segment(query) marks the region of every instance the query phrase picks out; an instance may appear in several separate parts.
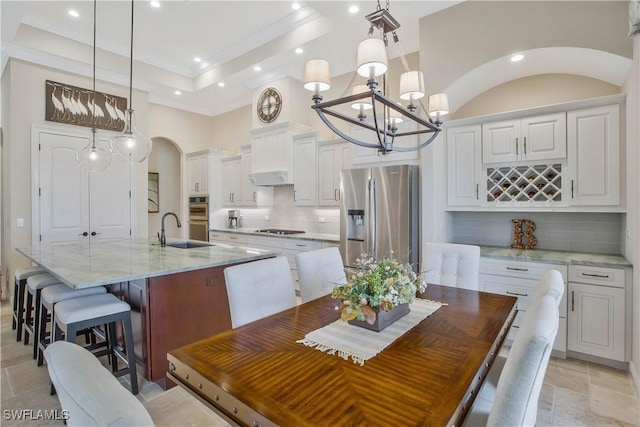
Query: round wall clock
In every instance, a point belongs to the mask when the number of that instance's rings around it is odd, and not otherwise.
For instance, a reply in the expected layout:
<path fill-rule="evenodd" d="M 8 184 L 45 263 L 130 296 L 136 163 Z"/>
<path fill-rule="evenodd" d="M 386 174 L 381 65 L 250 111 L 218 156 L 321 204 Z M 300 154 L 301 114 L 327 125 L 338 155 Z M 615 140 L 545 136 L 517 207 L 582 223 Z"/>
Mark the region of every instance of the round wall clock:
<path fill-rule="evenodd" d="M 269 123 L 274 121 L 280 113 L 282 108 L 282 97 L 278 90 L 272 87 L 269 87 L 262 92 L 257 103 L 257 113 L 258 117 L 262 122 Z"/>

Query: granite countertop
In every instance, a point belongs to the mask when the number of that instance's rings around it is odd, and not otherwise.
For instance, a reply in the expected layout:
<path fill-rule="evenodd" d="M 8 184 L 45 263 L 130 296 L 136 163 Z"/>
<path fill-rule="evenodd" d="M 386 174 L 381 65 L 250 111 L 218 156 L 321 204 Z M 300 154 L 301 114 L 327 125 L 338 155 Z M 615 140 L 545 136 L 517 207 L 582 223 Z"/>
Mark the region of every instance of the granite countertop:
<path fill-rule="evenodd" d="M 585 265 L 602 267 L 623 268 L 632 267 L 632 264 L 623 255 L 590 253 L 548 250 L 540 249 L 522 250 L 524 249 L 514 249 L 506 247 L 481 246 L 481 257 L 521 261 L 544 262 L 546 263 L 570 265 Z"/>
<path fill-rule="evenodd" d="M 210 229 L 210 231 L 217 232 L 233 233 L 238 234 L 251 235 L 281 238 L 288 238 L 321 241 L 337 243 L 341 240 L 338 234 L 332 234 L 308 232 L 297 234 L 285 235 L 262 233 L 258 233 L 255 228 L 238 228 L 236 229 Z"/>
<path fill-rule="evenodd" d="M 72 288 L 78 289 L 183 272 L 272 257 L 277 255 L 271 251 L 236 247 L 214 245 L 196 248 L 182 249 L 171 247 L 161 247 L 156 239 L 106 239 L 90 241 L 50 243 L 15 249 L 24 255 Z M 185 241 L 177 239 L 167 239 L 168 243 Z"/>

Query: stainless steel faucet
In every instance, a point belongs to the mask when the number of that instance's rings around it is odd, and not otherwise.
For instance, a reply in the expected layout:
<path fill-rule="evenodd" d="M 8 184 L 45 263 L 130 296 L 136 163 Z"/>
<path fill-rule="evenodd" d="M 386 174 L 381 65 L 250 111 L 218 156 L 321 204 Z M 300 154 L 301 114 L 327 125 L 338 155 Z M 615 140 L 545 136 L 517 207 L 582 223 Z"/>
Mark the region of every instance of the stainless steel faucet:
<path fill-rule="evenodd" d="M 161 224 L 161 228 L 160 243 L 161 247 L 165 247 L 166 245 L 165 228 L 165 218 L 169 215 L 171 215 L 175 217 L 177 223 L 177 227 L 179 228 L 181 227 L 181 223 L 178 217 L 175 213 L 171 212 L 166 212 L 162 217 Z"/>

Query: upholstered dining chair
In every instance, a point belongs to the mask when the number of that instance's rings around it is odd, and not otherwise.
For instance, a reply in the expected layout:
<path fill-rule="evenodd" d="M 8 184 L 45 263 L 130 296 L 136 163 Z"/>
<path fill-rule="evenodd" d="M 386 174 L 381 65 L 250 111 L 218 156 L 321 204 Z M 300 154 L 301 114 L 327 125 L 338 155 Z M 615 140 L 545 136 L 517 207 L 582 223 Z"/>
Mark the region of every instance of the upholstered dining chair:
<path fill-rule="evenodd" d="M 424 262 L 422 269 L 426 272 L 425 279 L 427 283 L 457 287 L 478 290 L 479 274 L 480 250 L 478 246 L 471 245 L 444 243 L 437 243 L 429 242 L 425 244 Z"/>
<path fill-rule="evenodd" d="M 546 272 L 540 280 L 535 291 L 533 298 L 534 303 L 540 299 L 543 295 L 549 295 L 553 297 L 559 306 L 564 294 L 564 280 L 562 274 L 557 270 L 551 269 Z"/>
<path fill-rule="evenodd" d="M 232 323 L 232 327 L 235 328 L 295 306 L 296 304 L 295 289 L 287 257 L 276 257 L 227 267 L 224 271 Z"/>
<path fill-rule="evenodd" d="M 300 295 L 302 303 L 310 301 L 331 293 L 335 284 L 346 284 L 346 277 L 343 262 L 338 248 L 332 247 L 300 253 L 296 255 L 295 259 L 300 287 Z"/>

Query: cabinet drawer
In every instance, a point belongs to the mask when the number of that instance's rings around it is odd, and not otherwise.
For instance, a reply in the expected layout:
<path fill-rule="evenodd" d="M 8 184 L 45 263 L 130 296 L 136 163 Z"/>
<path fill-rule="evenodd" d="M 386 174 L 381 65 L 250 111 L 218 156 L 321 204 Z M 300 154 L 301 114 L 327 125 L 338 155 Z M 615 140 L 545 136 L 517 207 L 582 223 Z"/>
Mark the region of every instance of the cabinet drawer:
<path fill-rule="evenodd" d="M 301 251 L 308 251 L 320 249 L 322 248 L 322 243 L 318 241 L 309 240 L 301 239 L 292 239 L 284 238 L 284 248 L 289 249 Z"/>
<path fill-rule="evenodd" d="M 498 260 L 481 257 L 479 269 L 481 273 L 539 280 L 548 270 L 553 269 L 558 270 L 562 275 L 565 282 L 567 281 L 567 266 L 558 264 L 549 264 L 534 262 L 526 262 L 506 260 Z"/>
<path fill-rule="evenodd" d="M 248 235 L 248 245 L 253 246 L 265 247 L 273 249 L 283 249 L 283 238 L 279 237 L 258 236 L 252 235 Z"/>
<path fill-rule="evenodd" d="M 247 243 L 247 236 L 238 234 L 231 233 L 219 232 L 209 231 L 209 241 L 221 241 L 226 242 L 232 244 L 243 244 L 243 245 Z"/>
<path fill-rule="evenodd" d="M 575 265 L 571 265 L 569 268 L 569 281 L 598 285 L 622 288 L 625 288 L 625 270 L 621 269 L 589 266 Z"/>
<path fill-rule="evenodd" d="M 517 306 L 518 310 L 526 310 L 531 302 L 533 298 L 537 284 L 536 280 L 521 279 L 515 280 L 513 278 L 507 277 L 481 274 L 480 279 L 485 291 L 505 295 L 514 296 L 518 298 Z"/>

